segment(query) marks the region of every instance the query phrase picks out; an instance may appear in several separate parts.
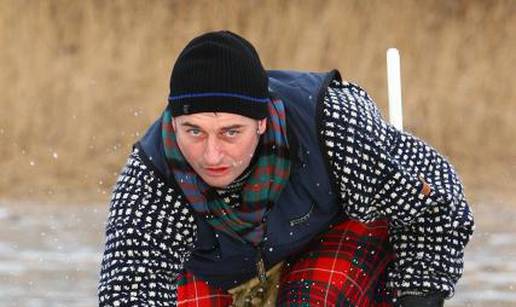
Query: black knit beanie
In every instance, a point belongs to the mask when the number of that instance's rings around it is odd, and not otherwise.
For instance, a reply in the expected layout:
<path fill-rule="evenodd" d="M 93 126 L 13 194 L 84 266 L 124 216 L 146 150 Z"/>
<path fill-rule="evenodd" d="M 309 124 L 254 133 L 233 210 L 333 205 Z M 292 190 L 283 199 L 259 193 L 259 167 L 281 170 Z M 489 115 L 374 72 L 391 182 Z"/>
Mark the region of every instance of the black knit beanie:
<path fill-rule="evenodd" d="M 188 44 L 180 54 L 172 71 L 170 85 L 169 106 L 173 116 L 177 116 L 203 112 L 224 112 L 233 113 L 256 119 L 264 119 L 267 115 L 267 102 L 269 101 L 267 76 L 255 48 L 245 39 L 228 31 L 219 31 L 206 33 L 193 39 Z"/>

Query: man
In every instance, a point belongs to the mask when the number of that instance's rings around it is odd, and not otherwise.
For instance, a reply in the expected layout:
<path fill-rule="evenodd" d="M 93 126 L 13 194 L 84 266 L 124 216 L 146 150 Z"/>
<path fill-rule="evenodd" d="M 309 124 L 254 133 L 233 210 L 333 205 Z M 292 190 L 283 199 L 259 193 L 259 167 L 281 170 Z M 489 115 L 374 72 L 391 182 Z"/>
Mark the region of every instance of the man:
<path fill-rule="evenodd" d="M 376 105 L 362 88 L 340 80 L 339 72 L 319 73 L 265 71 L 253 46 L 240 36 L 226 31 L 206 33 L 192 40 L 179 55 L 171 75 L 169 103 L 162 115 L 135 146 L 114 189 L 106 231 L 106 242 L 99 287 L 99 301 L 102 306 L 152 306 L 199 305 L 228 306 L 234 302 L 228 291 L 255 277 L 263 286 L 271 275 L 266 270 L 283 261 L 276 305 L 283 306 L 340 305 L 353 306 L 442 306 L 444 298 L 452 296 L 463 269 L 463 250 L 473 231 L 473 218 L 464 197 L 462 186 L 451 165 L 434 149 L 412 135 L 397 130 L 383 120 Z"/>

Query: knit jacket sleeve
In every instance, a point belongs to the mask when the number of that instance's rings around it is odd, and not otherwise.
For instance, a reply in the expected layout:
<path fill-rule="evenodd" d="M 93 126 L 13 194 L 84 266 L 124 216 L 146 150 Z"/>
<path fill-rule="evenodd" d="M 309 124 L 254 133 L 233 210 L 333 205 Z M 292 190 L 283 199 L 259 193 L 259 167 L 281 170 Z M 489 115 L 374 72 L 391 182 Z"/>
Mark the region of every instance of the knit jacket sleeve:
<path fill-rule="evenodd" d="M 98 288 L 99 306 L 176 306 L 176 279 L 189 255 L 196 235 L 196 228 L 193 215 L 185 201 L 147 167 L 142 160 L 138 149 L 134 149 L 113 190 L 106 230 L 106 239 Z"/>
<path fill-rule="evenodd" d="M 474 226 L 473 217 L 464 196 L 462 185 L 453 167 L 438 151 L 411 134 L 397 130 L 384 120 L 372 99 L 363 89 L 351 83 L 334 81 L 328 88 L 322 103 L 321 136 L 328 156 L 330 172 L 333 178 L 345 212 L 349 217 L 365 222 L 381 219 L 389 219 L 389 238 L 395 254 L 394 266 L 389 275 L 389 285 L 401 294 L 421 294 L 433 292 L 442 292 L 451 297 L 455 285 L 463 271 L 463 251 L 472 234 Z"/>

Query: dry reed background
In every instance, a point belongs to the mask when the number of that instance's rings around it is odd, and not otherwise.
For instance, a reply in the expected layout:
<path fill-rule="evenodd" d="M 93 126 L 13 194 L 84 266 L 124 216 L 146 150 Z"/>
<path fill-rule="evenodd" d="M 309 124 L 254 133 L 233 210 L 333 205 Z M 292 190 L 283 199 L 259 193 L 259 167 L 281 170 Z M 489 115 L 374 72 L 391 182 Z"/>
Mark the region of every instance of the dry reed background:
<path fill-rule="evenodd" d="M 166 102 L 169 73 L 176 56 L 189 39 L 204 31 L 226 28 L 242 34 L 255 44 L 266 67 L 322 71 L 337 67 L 345 78 L 358 82 L 368 90 L 386 112 L 385 49 L 394 45 L 401 50 L 406 128 L 431 143 L 449 157 L 462 173 L 468 190 L 474 194 L 478 188 L 512 190 L 516 161 L 515 129 L 516 125 L 516 0 L 373 1 L 72 1 L 0 0 L 0 197 L 59 200 L 68 199 L 107 200 L 112 185 L 133 143 L 160 113 Z"/>

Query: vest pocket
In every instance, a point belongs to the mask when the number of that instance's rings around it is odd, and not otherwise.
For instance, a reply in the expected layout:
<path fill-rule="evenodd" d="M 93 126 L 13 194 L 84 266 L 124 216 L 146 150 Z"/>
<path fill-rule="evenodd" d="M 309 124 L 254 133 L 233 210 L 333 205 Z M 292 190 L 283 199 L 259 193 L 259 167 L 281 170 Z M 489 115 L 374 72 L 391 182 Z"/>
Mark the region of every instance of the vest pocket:
<path fill-rule="evenodd" d="M 311 216 L 313 212 L 315 205 L 315 203 L 312 203 L 308 212 L 300 216 L 289 220 L 289 224 L 292 228 L 293 227 L 297 225 L 305 223 Z"/>

